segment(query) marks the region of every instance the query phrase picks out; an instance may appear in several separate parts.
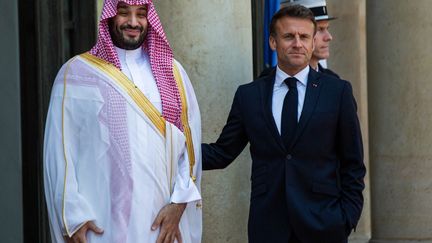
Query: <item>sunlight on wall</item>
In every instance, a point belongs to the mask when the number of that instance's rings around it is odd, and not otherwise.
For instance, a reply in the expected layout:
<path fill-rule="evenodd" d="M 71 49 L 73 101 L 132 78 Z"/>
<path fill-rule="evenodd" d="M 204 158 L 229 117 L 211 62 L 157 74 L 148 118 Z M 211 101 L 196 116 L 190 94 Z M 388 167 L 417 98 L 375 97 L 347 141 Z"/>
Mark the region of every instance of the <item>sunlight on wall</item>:
<path fill-rule="evenodd" d="M 103 0 L 97 0 L 97 20 L 96 22 L 98 25 L 100 17 L 103 4 Z"/>

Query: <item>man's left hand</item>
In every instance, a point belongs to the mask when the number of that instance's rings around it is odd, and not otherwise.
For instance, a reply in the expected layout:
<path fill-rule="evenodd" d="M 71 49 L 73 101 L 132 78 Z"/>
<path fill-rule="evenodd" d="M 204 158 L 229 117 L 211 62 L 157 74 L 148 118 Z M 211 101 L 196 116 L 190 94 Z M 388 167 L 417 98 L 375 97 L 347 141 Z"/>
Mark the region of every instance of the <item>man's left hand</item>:
<path fill-rule="evenodd" d="M 161 227 L 159 235 L 156 243 L 173 243 L 176 238 L 179 243 L 183 243 L 182 242 L 181 234 L 179 228 L 179 223 L 182 215 L 186 207 L 186 203 L 181 203 L 177 204 L 173 203 L 163 207 L 159 212 L 159 213 L 152 225 L 151 229 L 154 231 Z"/>

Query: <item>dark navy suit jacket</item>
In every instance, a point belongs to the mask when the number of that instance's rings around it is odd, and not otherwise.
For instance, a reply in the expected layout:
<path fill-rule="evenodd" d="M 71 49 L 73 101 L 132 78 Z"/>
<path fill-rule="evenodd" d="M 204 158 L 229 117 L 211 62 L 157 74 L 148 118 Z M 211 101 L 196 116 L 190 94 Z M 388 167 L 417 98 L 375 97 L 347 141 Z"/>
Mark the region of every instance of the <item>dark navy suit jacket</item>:
<path fill-rule="evenodd" d="M 336 78 L 340 78 L 340 76 L 336 73 L 330 69 L 324 68 L 322 66 L 319 62 L 318 64 L 318 68 L 319 72 L 322 72 L 329 75 L 336 77 Z"/>
<path fill-rule="evenodd" d="M 272 114 L 271 103 L 275 75 L 274 71 L 269 75 L 239 87 L 236 92 L 226 125 L 216 143 L 202 145 L 203 163 L 204 170 L 225 168 L 238 156 L 249 142 L 252 161 L 251 192 L 248 228 L 249 243 L 287 243 L 293 234 L 302 242 L 323 243 L 345 242 L 350 231 L 356 226 L 362 210 L 365 169 L 363 158 L 362 138 L 356 111 L 356 106 L 350 83 L 310 69 L 303 110 L 297 128 L 294 141 L 290 147 L 285 147 L 279 134 Z"/>

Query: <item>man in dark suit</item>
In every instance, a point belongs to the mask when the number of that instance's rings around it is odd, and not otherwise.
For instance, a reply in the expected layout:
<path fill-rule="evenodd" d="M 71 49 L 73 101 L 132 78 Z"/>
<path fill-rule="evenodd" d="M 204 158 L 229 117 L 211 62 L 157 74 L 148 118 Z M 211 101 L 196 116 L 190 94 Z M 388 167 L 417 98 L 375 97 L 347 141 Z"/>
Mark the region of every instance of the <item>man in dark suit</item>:
<path fill-rule="evenodd" d="M 309 64 L 315 71 L 322 72 L 340 79 L 340 76 L 335 72 L 329 69 L 322 66 L 319 61 L 328 59 L 330 55 L 330 42 L 334 39 L 329 31 L 330 22 L 328 21 L 335 19 L 335 17 L 329 15 L 327 9 L 326 0 L 299 0 L 294 3 L 302 5 L 310 9 L 314 14 L 317 25 L 317 31 L 315 37 L 315 47 Z M 270 74 L 276 67 L 270 67 L 263 70 L 259 76 L 259 77 L 263 77 Z M 288 5 L 293 3 L 287 3 Z"/>
<path fill-rule="evenodd" d="M 365 169 L 363 158 L 362 138 L 356 111 L 356 106 L 350 83 L 315 71 L 308 65 L 313 51 L 316 25 L 312 11 L 300 5 L 293 5 L 279 10 L 273 17 L 271 24 L 270 46 L 277 52 L 278 64 L 275 70 L 269 75 L 239 87 L 236 92 L 226 125 L 216 143 L 202 145 L 203 161 L 203 169 L 208 170 L 225 168 L 238 156 L 249 142 L 252 160 L 251 195 L 248 229 L 249 243 L 285 243 L 289 242 L 322 243 L 335 243 L 346 242 L 348 236 L 357 223 L 362 210 Z"/>

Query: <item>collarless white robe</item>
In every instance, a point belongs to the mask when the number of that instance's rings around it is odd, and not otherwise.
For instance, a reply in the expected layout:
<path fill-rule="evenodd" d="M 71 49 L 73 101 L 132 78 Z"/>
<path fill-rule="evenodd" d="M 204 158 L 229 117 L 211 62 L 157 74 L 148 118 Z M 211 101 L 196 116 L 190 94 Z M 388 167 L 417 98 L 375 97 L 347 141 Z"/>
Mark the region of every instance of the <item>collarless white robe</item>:
<path fill-rule="evenodd" d="M 172 202 L 178 203 L 187 202 L 188 204 L 180 223 L 180 228 L 184 242 L 201 242 L 202 220 L 200 188 L 201 174 L 201 133 L 199 109 L 191 83 L 181 65 L 176 62 L 184 85 L 188 109 L 187 115 L 191 131 L 196 163 L 192 169 L 195 183 L 190 179 L 189 162 L 184 133 L 167 121 L 165 125 L 165 135 L 160 132 L 160 127 L 151 120 L 131 96 L 111 77 L 101 70 L 93 66 L 84 58 L 78 56 L 64 65 L 58 74 L 53 86 L 45 133 L 44 150 L 44 173 L 45 191 L 53 242 L 64 242 L 63 236 L 74 234 L 84 222 L 93 221 L 105 231 L 102 235 L 88 234 L 88 243 L 99 242 L 155 242 L 160 231 L 151 231 L 151 225 L 162 207 Z"/>

